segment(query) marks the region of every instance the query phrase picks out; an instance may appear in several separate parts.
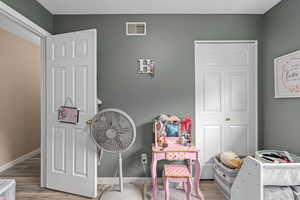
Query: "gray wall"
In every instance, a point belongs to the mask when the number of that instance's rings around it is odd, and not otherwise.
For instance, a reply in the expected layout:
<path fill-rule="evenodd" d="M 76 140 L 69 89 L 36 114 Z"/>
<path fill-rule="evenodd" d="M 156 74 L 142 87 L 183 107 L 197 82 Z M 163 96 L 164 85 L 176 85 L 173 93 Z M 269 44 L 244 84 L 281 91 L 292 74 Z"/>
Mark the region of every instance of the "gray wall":
<path fill-rule="evenodd" d="M 5 3 L 26 17 L 49 32 L 52 33 L 53 29 L 53 17 L 51 13 L 43 7 L 35 0 L 0 0 L 1 1 Z"/>
<path fill-rule="evenodd" d="M 300 147 L 299 143 L 300 139 L 300 98 L 288 99 L 274 99 L 274 81 L 273 60 L 274 58 L 300 49 L 300 28 L 299 24 L 300 20 L 300 11 L 299 13 L 300 4 L 300 0 L 285 0 L 267 13 L 264 17 L 264 32 L 263 55 L 263 90 L 262 94 L 263 104 L 263 113 L 262 117 L 263 119 L 264 147 L 267 148 L 288 150 L 300 154 Z"/>
<path fill-rule="evenodd" d="M 94 28 L 98 29 L 98 62 L 99 78 L 98 82 L 99 94 L 104 103 L 102 108 L 112 107 L 122 109 L 132 116 L 137 126 L 137 137 L 135 145 L 125 156 L 124 163 L 124 170 L 125 176 L 144 176 L 143 171 L 140 165 L 140 156 L 141 152 L 147 152 L 150 164 L 150 149 L 152 141 L 152 118 L 161 113 L 173 113 L 181 116 L 190 115 L 194 118 L 194 52 L 193 48 L 194 40 L 260 40 L 262 16 L 253 15 L 133 15 L 92 15 L 88 16 L 54 16 L 54 33 L 60 33 Z M 136 72 L 137 68 L 137 61 L 139 57 L 153 58 L 157 64 L 156 75 L 153 79 L 146 77 L 139 77 Z M 135 36 L 131 37 L 125 36 L 125 21 L 146 21 L 148 33 L 147 37 Z M 110 154 L 105 154 L 99 176 L 113 176 L 117 163 L 117 157 Z"/>

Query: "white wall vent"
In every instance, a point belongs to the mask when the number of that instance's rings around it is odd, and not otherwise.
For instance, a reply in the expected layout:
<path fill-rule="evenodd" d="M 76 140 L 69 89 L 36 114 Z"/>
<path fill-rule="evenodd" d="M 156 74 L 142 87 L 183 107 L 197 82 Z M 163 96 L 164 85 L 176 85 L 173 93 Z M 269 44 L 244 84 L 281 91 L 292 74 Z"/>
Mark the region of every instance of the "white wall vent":
<path fill-rule="evenodd" d="M 145 35 L 147 34 L 146 29 L 146 23 L 144 22 L 127 22 L 126 25 L 126 35 Z"/>

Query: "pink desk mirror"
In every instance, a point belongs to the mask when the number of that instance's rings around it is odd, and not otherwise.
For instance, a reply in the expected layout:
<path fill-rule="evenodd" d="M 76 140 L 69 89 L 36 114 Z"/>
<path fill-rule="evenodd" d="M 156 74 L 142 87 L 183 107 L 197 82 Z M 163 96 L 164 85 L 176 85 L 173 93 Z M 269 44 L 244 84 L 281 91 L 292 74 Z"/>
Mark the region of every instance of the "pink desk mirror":
<path fill-rule="evenodd" d="M 154 123 L 154 145 L 157 147 L 165 147 L 163 148 L 173 145 L 178 145 L 178 144 L 186 146 L 191 144 L 191 138 L 192 120 L 188 117 L 181 119 L 176 116 L 172 116 L 168 117 L 165 115 L 161 115 Z"/>

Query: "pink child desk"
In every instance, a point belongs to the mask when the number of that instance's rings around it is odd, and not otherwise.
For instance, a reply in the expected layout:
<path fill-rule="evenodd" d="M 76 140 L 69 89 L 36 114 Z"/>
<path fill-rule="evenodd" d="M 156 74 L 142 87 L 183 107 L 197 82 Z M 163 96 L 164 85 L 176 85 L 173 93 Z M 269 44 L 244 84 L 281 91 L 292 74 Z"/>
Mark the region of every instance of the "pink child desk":
<path fill-rule="evenodd" d="M 152 187 L 153 185 L 152 198 L 153 200 L 157 200 L 157 163 L 160 160 L 188 160 L 189 162 L 189 166 L 191 166 L 191 162 L 195 160 L 195 167 L 194 188 L 195 192 L 198 199 L 204 200 L 203 194 L 202 193 L 199 188 L 199 183 L 200 179 L 201 171 L 200 163 L 198 153 L 199 152 L 198 148 L 193 145 L 191 146 L 184 146 L 179 144 L 175 144 L 169 146 L 165 148 L 157 147 L 154 145 L 152 145 L 152 164 L 151 168 L 152 176 Z"/>

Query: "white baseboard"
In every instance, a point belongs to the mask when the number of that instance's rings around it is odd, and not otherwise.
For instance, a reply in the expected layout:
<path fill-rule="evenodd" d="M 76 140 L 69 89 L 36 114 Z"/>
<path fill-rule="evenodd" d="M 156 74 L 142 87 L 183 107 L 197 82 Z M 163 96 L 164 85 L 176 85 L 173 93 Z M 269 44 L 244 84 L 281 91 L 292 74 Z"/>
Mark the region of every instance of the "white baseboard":
<path fill-rule="evenodd" d="M 124 177 L 123 180 L 124 183 L 128 183 L 143 184 L 150 184 L 152 181 L 151 177 Z M 100 184 L 118 184 L 119 182 L 119 178 L 117 177 L 98 177 L 97 179 L 97 183 Z M 158 181 L 158 182 L 162 182 L 162 180 L 159 176 Z"/>
<path fill-rule="evenodd" d="M 19 163 L 29 159 L 40 153 L 40 149 L 38 149 L 36 150 L 21 156 L 16 159 L 5 164 L 0 166 L 0 172 L 4 171 L 9 168 L 10 168 Z"/>

